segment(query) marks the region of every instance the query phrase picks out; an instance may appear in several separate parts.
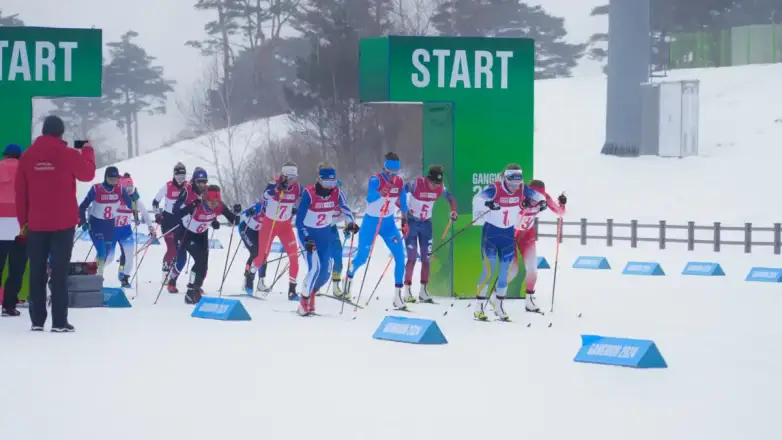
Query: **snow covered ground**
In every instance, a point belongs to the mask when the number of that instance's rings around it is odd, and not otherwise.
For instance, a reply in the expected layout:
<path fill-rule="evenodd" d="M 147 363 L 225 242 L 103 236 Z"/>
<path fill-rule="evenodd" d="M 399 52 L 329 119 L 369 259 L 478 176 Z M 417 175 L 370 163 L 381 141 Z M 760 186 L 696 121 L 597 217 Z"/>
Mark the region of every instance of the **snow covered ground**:
<path fill-rule="evenodd" d="M 0 424 L 3 440 L 182 439 L 248 438 L 281 439 L 470 439 L 499 436 L 536 439 L 681 439 L 700 440 L 773 439 L 782 437 L 775 415 L 782 393 L 782 356 L 774 352 L 782 335 L 777 317 L 782 301 L 777 284 L 744 282 L 751 266 L 779 267 L 779 257 L 767 252 L 685 252 L 680 245 L 661 252 L 647 242 L 632 250 L 624 243 L 610 249 L 597 242 L 584 247 L 567 240 L 561 247 L 555 311 L 544 316 L 523 313 L 523 302 L 512 302 L 508 308 L 516 323 L 475 323 L 468 301 L 440 300 L 440 305 L 412 305 L 415 315 L 436 319 L 450 343 L 442 346 L 420 346 L 377 341 L 370 338 L 391 305 L 392 284 L 387 275 L 367 309 L 358 312 L 326 298 L 318 298 L 319 311 L 329 316 L 305 319 L 295 316 L 280 284 L 266 301 L 242 299 L 253 320 L 233 323 L 193 319 L 181 295 L 162 294 L 159 304 L 153 305 L 159 286 L 162 246 L 151 247 L 140 271 L 138 296 L 130 309 L 72 310 L 70 316 L 78 331 L 71 335 L 29 333 L 27 317 L 0 320 L 0 344 L 4 353 L 0 374 L 8 379 L 0 396 Z M 551 188 L 568 190 L 571 217 L 712 222 L 775 221 L 773 168 L 781 157 L 776 144 L 782 136 L 779 81 L 782 65 L 681 72 L 701 79 L 701 149 L 705 157 L 677 160 L 653 158 L 620 159 L 598 155 L 603 139 L 603 81 L 596 78 L 538 82 L 536 172 Z M 641 370 L 573 363 L 583 333 L 655 340 L 670 367 L 663 370 Z M 176 146 L 119 166 L 133 173 L 146 202 L 187 149 Z M 212 250 L 205 291 L 217 295 L 229 249 Z M 646 278 L 619 274 L 629 260 L 660 262 L 667 276 Z M 679 275 L 688 261 L 717 261 L 726 272 L 725 277 L 694 277 Z M 382 245 L 369 266 L 362 304 L 378 281 L 389 255 Z M 571 269 L 577 256 L 604 255 L 614 268 L 608 272 Z M 222 293 L 238 294 L 246 251 L 239 250 Z M 546 311 L 551 304 L 552 270 L 540 272 L 538 291 Z M 540 240 L 538 253 L 554 264 L 554 241 Z M 73 260 L 85 258 L 90 244 L 78 242 Z M 227 247 L 232 231 L 222 227 L 215 236 Z M 117 285 L 114 265 L 107 268 L 108 284 Z"/>
<path fill-rule="evenodd" d="M 0 363 L 0 374 L 17 379 L 6 382 L 0 402 L 0 422 L 5 440 L 92 439 L 198 439 L 262 437 L 272 439 L 322 438 L 327 439 L 473 439 L 488 435 L 546 439 L 594 438 L 609 439 L 685 438 L 696 439 L 779 438 L 780 430 L 773 417 L 782 389 L 782 357 L 773 352 L 782 334 L 776 318 L 782 302 L 776 285 L 742 282 L 749 266 L 775 264 L 773 257 L 719 255 L 727 276 L 720 278 L 678 276 L 686 260 L 713 260 L 713 254 L 695 255 L 648 249 L 647 258 L 661 263 L 668 276 L 645 278 L 619 275 L 619 271 L 597 272 L 569 268 L 578 255 L 604 254 L 617 269 L 636 254 L 563 245 L 554 313 L 542 316 L 521 313 L 521 301 L 509 306 L 514 324 L 473 322 L 467 301 L 412 306 L 417 315 L 436 319 L 450 343 L 443 346 L 419 346 L 378 341 L 371 338 L 390 304 L 391 287 L 386 280 L 367 309 L 356 313 L 348 306 L 340 319 L 338 302 L 319 297 L 320 312 L 333 315 L 306 319 L 295 316 L 280 287 L 267 301 L 242 300 L 253 318 L 252 322 L 222 322 L 193 319 L 181 295 L 164 294 L 154 306 L 162 247 L 152 247 L 141 269 L 139 294 L 131 309 L 71 310 L 71 318 L 78 331 L 71 335 L 29 333 L 27 318 L 0 320 L 0 330 L 5 362 Z M 670 368 L 649 371 L 573 363 L 583 333 L 654 339 Z M 216 294 L 228 249 L 212 251 L 206 292 Z M 241 250 L 223 292 L 237 293 L 245 250 Z M 551 271 L 542 271 L 539 290 L 546 310 L 550 303 Z M 375 258 L 366 283 L 374 287 L 386 258 Z M 542 242 L 541 254 L 553 260 L 553 245 Z M 78 243 L 73 259 L 86 255 L 87 243 Z M 46 417 L 32 424 L 31 405 Z M 217 236 L 226 244 L 228 231 L 220 229 Z"/>

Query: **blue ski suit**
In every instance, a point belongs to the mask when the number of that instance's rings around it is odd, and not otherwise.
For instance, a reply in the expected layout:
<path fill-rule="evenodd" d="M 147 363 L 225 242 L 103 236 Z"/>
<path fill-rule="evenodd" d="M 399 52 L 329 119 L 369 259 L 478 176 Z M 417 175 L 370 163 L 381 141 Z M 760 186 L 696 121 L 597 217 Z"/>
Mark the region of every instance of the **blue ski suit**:
<path fill-rule="evenodd" d="M 93 185 L 79 207 L 80 224 L 83 230 L 89 229 L 89 234 L 97 253 L 98 262 L 105 262 L 110 250 L 114 249 L 116 241 L 114 235 L 116 210 L 123 204 L 132 209 L 133 203 L 130 195 L 123 191 L 120 185 L 109 185 L 105 182 Z"/>
<path fill-rule="evenodd" d="M 408 210 L 407 203 L 407 194 L 400 176 L 390 176 L 385 172 L 374 175 L 369 179 L 368 192 L 366 199 L 367 207 L 358 236 L 358 247 L 347 276 L 352 279 L 358 269 L 367 262 L 376 237 L 381 237 L 391 252 L 394 260 L 394 278 L 396 287 L 402 287 L 405 269 L 405 254 L 404 245 L 401 233 L 395 223 L 394 215 L 397 208 L 395 204 L 399 199 L 401 214 L 406 215 Z"/>
<path fill-rule="evenodd" d="M 316 293 L 328 282 L 330 261 L 332 257 L 331 249 L 333 240 L 332 227 L 336 210 L 339 209 L 342 218 L 349 222 L 354 222 L 353 214 L 347 204 L 346 197 L 340 188 L 327 189 L 317 184 L 308 187 L 303 191 L 296 218 L 296 226 L 302 250 L 310 239 L 314 244 L 315 250 L 311 252 L 305 250 L 304 253 L 309 269 L 303 282 L 302 295 L 306 297 Z"/>

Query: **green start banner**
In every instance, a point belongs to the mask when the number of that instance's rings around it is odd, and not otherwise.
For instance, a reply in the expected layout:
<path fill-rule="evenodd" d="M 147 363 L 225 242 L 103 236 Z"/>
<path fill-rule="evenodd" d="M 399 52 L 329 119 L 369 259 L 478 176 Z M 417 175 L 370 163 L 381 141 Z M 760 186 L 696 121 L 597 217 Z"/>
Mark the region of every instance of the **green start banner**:
<path fill-rule="evenodd" d="M 457 199 L 459 219 L 449 227 L 447 201 L 441 200 L 435 206 L 433 256 L 429 293 L 443 296 L 474 297 L 483 266 L 481 246 L 482 224 L 479 220 L 473 224 L 474 196 L 485 187 L 491 184 L 509 163 L 517 163 L 522 167 L 526 181 L 530 180 L 533 172 L 534 92 L 534 40 L 519 38 L 422 37 L 401 37 L 365 38 L 360 44 L 360 95 L 362 102 L 419 102 L 423 104 L 423 169 L 433 163 L 445 165 L 446 185 Z M 522 296 L 523 271 L 509 287 L 508 296 Z M 441 235 L 448 228 L 444 241 Z"/>

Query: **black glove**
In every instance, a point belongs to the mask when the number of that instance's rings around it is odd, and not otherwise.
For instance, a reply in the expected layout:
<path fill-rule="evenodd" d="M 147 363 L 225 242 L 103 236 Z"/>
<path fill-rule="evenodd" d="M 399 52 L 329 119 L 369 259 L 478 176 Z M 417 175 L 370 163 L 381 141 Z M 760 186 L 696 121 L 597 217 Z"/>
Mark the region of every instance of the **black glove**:
<path fill-rule="evenodd" d="M 346 233 L 350 234 L 354 234 L 358 232 L 360 228 L 358 225 L 353 222 L 349 222 L 345 227 L 345 229 Z"/>
<path fill-rule="evenodd" d="M 235 215 L 233 221 L 233 225 L 235 225 L 235 226 L 240 224 L 241 220 L 239 216 L 240 215 Z"/>
<path fill-rule="evenodd" d="M 528 198 L 524 198 L 522 201 L 521 205 L 523 208 L 527 208 L 531 206 L 531 200 Z"/>
<path fill-rule="evenodd" d="M 538 202 L 539 211 L 541 212 L 547 209 L 547 203 L 545 200 Z"/>
<path fill-rule="evenodd" d="M 233 207 L 233 213 L 237 214 L 241 213 L 242 209 L 241 204 L 234 204 Z"/>
<path fill-rule="evenodd" d="M 497 211 L 495 210 L 500 210 L 501 208 L 499 204 L 492 200 L 485 202 L 485 206 L 492 210 Z"/>
<path fill-rule="evenodd" d="M 211 223 L 211 227 L 214 229 L 218 229 L 220 228 L 220 224 L 217 219 L 214 219 Z"/>
<path fill-rule="evenodd" d="M 277 192 L 279 192 L 284 191 L 287 187 L 288 179 L 284 176 L 282 176 L 275 187 Z"/>
<path fill-rule="evenodd" d="M 560 194 L 558 198 L 558 201 L 560 205 L 565 206 L 567 203 L 567 198 L 564 193 L 562 194 Z"/>
<path fill-rule="evenodd" d="M 200 197 L 198 197 L 192 202 L 193 206 L 198 207 L 202 202 L 202 198 Z"/>
<path fill-rule="evenodd" d="M 294 206 L 293 208 L 292 206 L 291 213 L 293 217 L 294 215 L 294 218 L 297 214 L 298 210 L 296 206 Z"/>
<path fill-rule="evenodd" d="M 315 242 L 310 237 L 306 237 L 304 241 L 304 247 L 305 251 L 309 252 L 313 252 L 315 249 Z"/>
<path fill-rule="evenodd" d="M 155 214 L 155 222 L 158 224 L 162 224 L 164 219 L 162 215 L 161 214 L 157 214 L 156 216 Z"/>
<path fill-rule="evenodd" d="M 247 213 L 249 216 L 253 216 L 257 213 L 254 205 L 247 209 Z"/>

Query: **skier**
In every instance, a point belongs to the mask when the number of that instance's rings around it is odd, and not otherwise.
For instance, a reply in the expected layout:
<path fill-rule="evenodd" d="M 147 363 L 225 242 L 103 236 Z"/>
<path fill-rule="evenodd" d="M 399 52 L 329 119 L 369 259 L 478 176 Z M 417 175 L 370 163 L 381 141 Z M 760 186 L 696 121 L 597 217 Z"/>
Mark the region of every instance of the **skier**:
<path fill-rule="evenodd" d="M 332 234 L 330 229 L 337 215 L 349 223 L 345 229 L 355 234 L 359 230 L 342 190 L 338 188 L 335 167 L 328 163 L 321 163 L 318 167 L 318 179 L 315 185 L 307 187 L 302 194 L 296 219 L 297 230 L 309 269 L 304 281 L 300 302 L 296 311 L 303 316 L 309 316 L 315 314 L 315 297 L 318 291 L 326 282 L 329 276 L 329 264 L 331 257 L 331 250 Z M 340 213 L 335 212 L 335 207 L 339 207 Z"/>
<path fill-rule="evenodd" d="M 496 299 L 493 303 L 495 314 L 501 321 L 510 321 L 509 316 L 504 309 L 504 301 L 507 288 L 508 271 L 515 252 L 514 229 L 520 217 L 522 200 L 526 198 L 536 202 L 545 201 L 544 197 L 535 191 L 523 185 L 521 167 L 516 164 L 510 164 L 505 169 L 500 180 L 494 183 L 479 193 L 479 197 L 485 200 L 485 205 L 489 210 L 485 216 L 485 222 L 482 228 L 481 246 L 483 266 L 483 271 L 479 280 L 474 317 L 479 320 L 487 320 L 485 309 L 486 298 L 491 278 L 497 272 Z"/>
<path fill-rule="evenodd" d="M 289 259 L 289 286 L 288 295 L 290 300 L 299 300 L 296 291 L 297 283 L 299 250 L 291 222 L 296 205 L 299 201 L 302 191 L 302 186 L 298 181 L 298 170 L 296 164 L 292 162 L 287 162 L 282 167 L 280 176 L 269 183 L 264 194 L 263 216 L 258 236 L 258 242 L 259 252 L 249 269 L 244 272 L 247 280 L 266 262 L 274 238 L 278 237 Z M 263 271 L 259 281 L 259 290 L 268 290 L 263 280 Z"/>
<path fill-rule="evenodd" d="M 183 222 L 182 217 L 177 211 L 178 207 L 191 204 L 197 199 L 202 199 L 208 183 L 208 174 L 203 168 L 195 167 L 190 184 L 183 185 L 183 189 L 177 197 L 176 201 L 172 206 L 172 214 L 176 220 L 178 227 L 174 230 L 175 238 L 176 252 L 170 263 L 170 270 L 164 275 L 164 283 L 167 279 L 167 291 L 172 294 L 179 293 L 176 285 L 178 276 L 184 268 L 187 260 L 183 239 L 187 234 L 192 217 L 188 217 L 187 222 Z M 202 226 L 202 232 L 207 230 L 208 226 Z"/>
<path fill-rule="evenodd" d="M 535 298 L 535 287 L 537 279 L 537 263 L 536 240 L 534 227 L 534 221 L 541 212 L 547 209 L 551 210 L 554 214 L 560 217 L 564 215 L 567 198 L 564 194 L 560 194 L 557 203 L 545 192 L 545 183 L 540 180 L 532 180 L 528 186 L 544 197 L 544 200 L 525 198 L 522 202 L 522 208 L 520 220 L 516 226 L 515 235 L 515 240 L 517 252 L 510 268 L 508 279 L 513 280 L 519 272 L 519 253 L 524 263 L 526 272 L 526 290 L 525 309 L 529 312 L 539 312 L 540 310 Z"/>
<path fill-rule="evenodd" d="M 179 226 L 179 220 L 173 215 L 173 207 L 181 192 L 187 189 L 190 185 L 186 180 L 186 166 L 180 162 L 173 167 L 173 176 L 172 180 L 165 183 L 158 192 L 152 201 L 152 205 L 155 215 L 155 221 L 160 225 L 162 234 L 166 245 L 166 252 L 163 258 L 162 268 L 163 280 L 167 277 L 170 271 L 171 265 L 174 258 L 177 253 L 178 241 L 181 237 L 184 231 Z M 164 207 L 159 207 L 162 202 Z"/>
<path fill-rule="evenodd" d="M 185 304 L 197 304 L 203 294 L 202 286 L 207 274 L 209 250 L 208 228 L 219 229 L 220 225 L 216 218 L 221 214 L 233 225 L 239 225 L 239 214 L 242 210 L 240 205 L 236 204 L 231 211 L 222 201 L 220 187 L 216 185 L 209 185 L 203 193 L 197 195 L 193 192 L 183 192 L 174 207 L 174 214 L 180 218 L 185 230 L 172 270 L 172 276 L 179 273 L 186 258 L 185 251 L 193 258 L 193 264 L 185 298 Z M 206 178 L 206 171 L 197 168 L 194 172 L 194 178 L 196 182 Z"/>
<path fill-rule="evenodd" d="M 122 206 L 118 207 L 115 218 L 114 240 L 119 245 L 121 254 L 118 276 L 122 288 L 131 288 L 129 280 L 134 267 L 134 262 L 135 252 L 134 247 L 136 238 L 134 232 L 134 225 L 139 225 L 139 213 L 143 222 L 147 225 L 150 237 L 153 238 L 156 236 L 155 228 L 144 205 L 141 200 L 131 177 L 126 173 L 127 177 L 120 178 L 119 185 L 125 193 L 129 195 L 133 203 L 133 207 Z M 107 257 L 107 261 L 111 262 L 114 257 L 115 247 L 111 247 Z"/>
<path fill-rule="evenodd" d="M 384 171 L 369 178 L 368 193 L 366 197 L 367 207 L 362 223 L 361 232 L 358 236 L 358 247 L 347 274 L 342 298 L 350 299 L 352 280 L 357 270 L 367 262 L 373 245 L 377 237 L 382 237 L 393 256 L 395 266 L 394 270 L 395 288 L 393 303 L 394 308 L 400 310 L 407 310 L 406 306 L 402 298 L 402 291 L 405 266 L 404 246 L 401 234 L 395 223 L 394 217 L 397 208 L 395 204 L 396 200 L 400 199 L 400 207 L 403 217 L 407 214 L 407 197 L 402 178 L 398 175 L 401 170 L 401 164 L 398 156 L 392 152 L 385 154 Z"/>
<path fill-rule="evenodd" d="M 113 166 L 108 166 L 105 171 L 103 183 L 93 185 L 79 207 L 80 226 L 84 232 L 88 231 L 96 251 L 99 275 L 103 274 L 109 251 L 115 247 L 114 229 L 115 225 L 115 215 L 118 209 L 123 203 L 128 207 L 132 207 L 133 203 L 131 197 L 118 185 L 119 175 L 118 169 Z M 86 217 L 89 210 L 89 219 Z"/>
<path fill-rule="evenodd" d="M 258 237 L 263 215 L 263 203 L 259 202 L 245 210 L 240 214 L 239 233 L 243 243 L 249 252 L 249 256 L 245 264 L 244 288 L 246 295 L 252 295 L 255 274 L 250 271 L 252 263 L 258 255 L 259 251 Z M 265 262 L 260 268 L 260 279 L 264 279 L 266 272 L 267 265 Z M 259 283 L 258 290 L 263 290 L 264 286 Z"/>
<path fill-rule="evenodd" d="M 405 242 L 407 250 L 407 260 L 405 272 L 404 302 L 417 302 L 411 293 L 412 278 L 419 250 L 421 257 L 421 267 L 419 301 L 429 303 L 435 302 L 428 293 L 427 286 L 429 277 L 433 235 L 431 218 L 433 213 L 434 204 L 439 197 L 444 196 L 449 203 L 451 208 L 450 219 L 455 222 L 458 216 L 455 198 L 447 190 L 443 184 L 443 167 L 439 165 L 430 165 L 427 177 L 419 177 L 412 181 L 406 182 L 405 187 L 408 197 L 408 212 L 406 218 Z"/>

